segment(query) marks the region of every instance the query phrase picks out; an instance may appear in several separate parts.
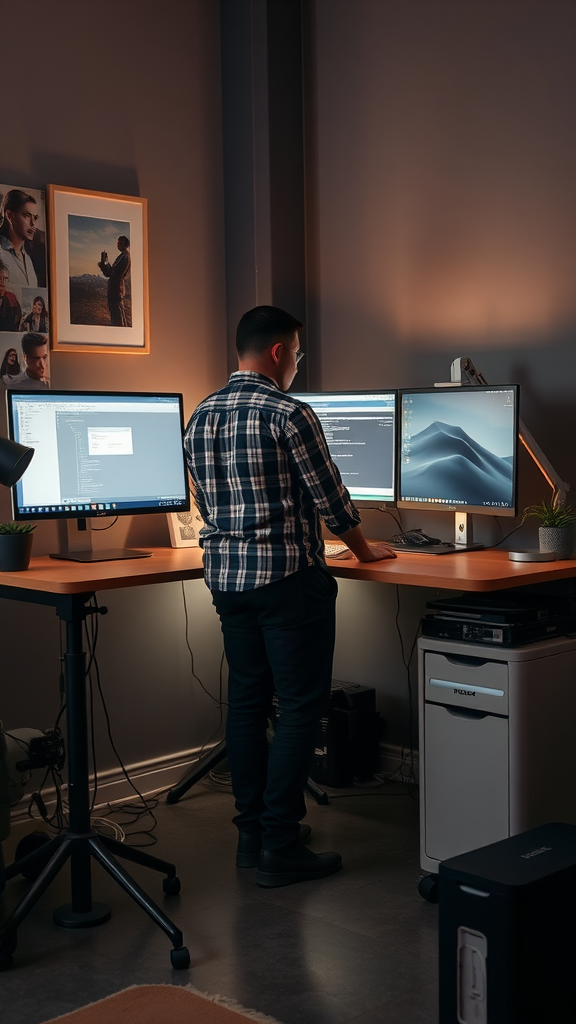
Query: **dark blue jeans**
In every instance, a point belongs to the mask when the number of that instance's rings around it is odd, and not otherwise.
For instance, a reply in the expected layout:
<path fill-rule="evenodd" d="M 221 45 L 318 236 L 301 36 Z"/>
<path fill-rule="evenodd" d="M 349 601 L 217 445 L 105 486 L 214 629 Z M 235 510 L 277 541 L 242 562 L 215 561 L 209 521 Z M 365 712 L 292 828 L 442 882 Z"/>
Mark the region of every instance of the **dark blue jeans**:
<path fill-rule="evenodd" d="M 213 601 L 221 621 L 229 673 L 226 743 L 237 813 L 234 822 L 242 830 L 262 830 L 262 846 L 267 849 L 275 849 L 297 840 L 300 820 L 305 816 L 304 789 L 310 770 L 319 720 L 327 709 L 330 691 L 335 634 L 335 606 L 337 584 L 327 571 L 312 566 L 263 587 L 241 592 L 212 591 Z M 279 713 L 271 745 L 267 739 L 267 727 L 274 695 L 278 698 Z"/>

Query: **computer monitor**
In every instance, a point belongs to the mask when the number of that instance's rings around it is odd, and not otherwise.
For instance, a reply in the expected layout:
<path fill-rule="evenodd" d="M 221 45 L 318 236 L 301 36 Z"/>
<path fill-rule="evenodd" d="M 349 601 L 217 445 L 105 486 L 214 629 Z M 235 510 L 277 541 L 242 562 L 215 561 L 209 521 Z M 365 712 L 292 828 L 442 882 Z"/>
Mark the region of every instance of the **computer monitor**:
<path fill-rule="evenodd" d="M 320 419 L 331 456 L 354 503 L 362 507 L 393 503 L 395 499 L 396 428 L 396 412 L 397 392 L 392 390 L 372 391 L 358 391 L 291 393 L 293 397 L 310 405 Z"/>
<path fill-rule="evenodd" d="M 403 508 L 474 513 L 511 517 L 517 515 L 518 385 L 495 386 L 458 386 L 399 391 L 399 458 L 398 507 Z"/>
<path fill-rule="evenodd" d="M 131 393 L 76 391 L 21 391 L 8 389 L 7 394 L 9 436 L 14 440 L 35 450 L 35 456 L 27 472 L 11 491 L 14 520 L 78 520 L 85 525 L 88 519 L 128 515 L 185 511 L 191 507 L 183 447 L 183 397 L 176 393 Z M 100 560 L 106 557 L 135 557 L 146 553 L 120 550 L 114 552 L 88 551 L 84 553 L 62 552 L 61 557 L 76 557 L 81 561 Z"/>

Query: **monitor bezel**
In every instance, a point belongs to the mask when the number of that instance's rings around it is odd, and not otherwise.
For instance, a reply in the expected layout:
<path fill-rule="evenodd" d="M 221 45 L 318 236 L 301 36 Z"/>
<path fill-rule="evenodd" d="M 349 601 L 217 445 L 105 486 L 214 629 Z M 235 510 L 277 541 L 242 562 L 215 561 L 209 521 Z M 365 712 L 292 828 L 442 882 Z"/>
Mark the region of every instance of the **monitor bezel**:
<path fill-rule="evenodd" d="M 519 411 L 519 399 L 520 389 L 518 384 L 491 384 L 489 385 L 460 385 L 436 387 L 404 388 L 398 390 L 397 425 L 397 508 L 436 512 L 465 513 L 488 515 L 500 518 L 515 518 L 518 514 Z M 514 395 L 514 440 L 512 486 L 512 507 L 508 507 L 465 504 L 442 504 L 432 501 L 420 501 L 403 499 L 401 495 L 402 461 L 402 449 L 403 437 L 402 424 L 404 396 L 413 394 L 448 393 L 485 393 L 495 391 L 512 391 Z"/>
<path fill-rule="evenodd" d="M 291 397 L 309 404 L 306 400 L 306 396 L 317 395 L 336 396 L 353 395 L 357 396 L 377 394 L 394 396 L 394 418 L 393 429 L 394 433 L 392 449 L 393 459 L 393 494 L 391 498 L 381 497 L 362 498 L 351 495 L 351 499 L 354 505 L 360 509 L 379 509 L 382 505 L 386 509 L 395 508 L 397 504 L 398 484 L 398 431 L 399 393 L 397 388 L 374 388 L 362 389 L 348 388 L 346 389 L 309 389 L 305 392 L 298 391 L 286 393 Z"/>
<path fill-rule="evenodd" d="M 31 513 L 20 511 L 17 502 L 17 495 L 21 480 L 11 488 L 12 515 L 15 522 L 28 521 L 40 522 L 58 520 L 109 518 L 121 516 L 185 512 L 190 510 L 191 504 L 190 486 L 183 444 L 182 445 L 182 460 L 185 503 L 169 502 L 157 506 L 105 509 L 75 510 L 69 509 L 47 513 Z M 48 398 L 62 396 L 89 400 L 93 398 L 138 398 L 155 397 L 175 400 L 179 403 L 180 433 L 183 441 L 184 429 L 184 410 L 182 393 L 176 392 L 131 391 L 49 389 L 38 391 L 27 389 L 9 389 L 6 392 L 8 437 L 14 441 L 14 397 L 23 396 L 28 399 L 36 397 Z"/>

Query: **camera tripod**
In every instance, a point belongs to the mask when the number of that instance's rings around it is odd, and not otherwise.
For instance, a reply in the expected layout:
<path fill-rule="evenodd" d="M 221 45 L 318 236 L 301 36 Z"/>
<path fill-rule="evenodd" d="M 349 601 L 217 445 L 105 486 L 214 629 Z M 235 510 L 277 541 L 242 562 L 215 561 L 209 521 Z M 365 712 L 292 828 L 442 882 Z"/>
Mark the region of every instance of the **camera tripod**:
<path fill-rule="evenodd" d="M 188 969 L 190 957 L 181 932 L 119 863 L 118 857 L 164 874 L 163 890 L 166 895 L 174 895 L 181 891 L 175 865 L 93 832 L 90 821 L 89 762 L 86 686 L 86 657 L 82 643 L 83 622 L 88 615 L 98 613 L 87 606 L 93 593 L 62 594 L 0 586 L 0 596 L 55 606 L 58 616 L 66 625 L 66 651 L 64 656 L 69 790 L 69 826 L 65 831 L 6 868 L 5 877 L 9 879 L 23 873 L 35 879 L 27 893 L 0 928 L 0 970 L 7 970 L 12 964 L 17 942 L 17 929 L 69 859 L 71 870 L 71 902 L 54 910 L 53 919 L 60 926 L 71 928 L 93 927 L 109 920 L 111 912 L 107 904 L 92 902 L 91 859 L 95 859 L 168 936 L 172 943 L 171 962 L 175 969 Z"/>

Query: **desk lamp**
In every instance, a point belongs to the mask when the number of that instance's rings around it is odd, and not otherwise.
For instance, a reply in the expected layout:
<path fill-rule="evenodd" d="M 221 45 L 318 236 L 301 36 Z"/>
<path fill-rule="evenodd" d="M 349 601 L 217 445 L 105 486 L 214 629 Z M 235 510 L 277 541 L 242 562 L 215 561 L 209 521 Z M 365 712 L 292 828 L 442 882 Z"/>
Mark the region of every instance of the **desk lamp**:
<path fill-rule="evenodd" d="M 35 449 L 27 447 L 6 438 L 0 438 L 0 483 L 7 487 L 11 487 L 18 482 L 28 467 L 34 454 Z"/>

